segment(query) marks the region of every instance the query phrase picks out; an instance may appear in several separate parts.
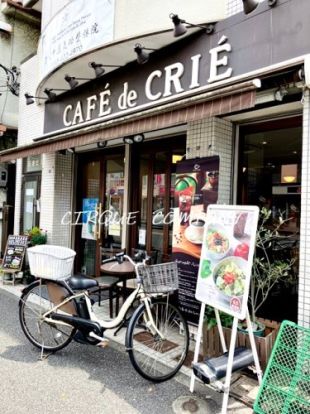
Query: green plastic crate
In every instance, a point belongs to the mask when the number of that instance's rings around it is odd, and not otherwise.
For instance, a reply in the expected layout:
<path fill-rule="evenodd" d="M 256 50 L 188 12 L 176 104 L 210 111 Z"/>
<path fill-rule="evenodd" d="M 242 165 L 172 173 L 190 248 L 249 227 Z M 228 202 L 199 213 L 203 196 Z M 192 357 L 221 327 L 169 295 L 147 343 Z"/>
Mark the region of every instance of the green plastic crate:
<path fill-rule="evenodd" d="M 310 329 L 304 328 L 290 321 L 283 321 L 281 326 L 258 393 L 254 406 L 255 413 L 260 414 L 310 414 Z"/>

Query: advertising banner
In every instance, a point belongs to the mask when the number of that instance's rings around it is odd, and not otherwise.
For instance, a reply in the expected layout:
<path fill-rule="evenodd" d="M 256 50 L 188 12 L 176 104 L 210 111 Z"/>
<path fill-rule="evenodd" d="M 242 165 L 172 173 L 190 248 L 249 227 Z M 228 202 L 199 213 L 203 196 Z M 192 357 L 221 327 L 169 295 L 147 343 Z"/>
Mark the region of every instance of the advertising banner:
<path fill-rule="evenodd" d="M 92 240 L 96 240 L 96 233 L 95 235 L 97 219 L 96 215 L 97 207 L 99 200 L 98 198 L 84 198 L 83 201 L 82 227 L 82 238 L 85 239 Z"/>
<path fill-rule="evenodd" d="M 255 244 L 259 210 L 257 206 L 240 206 L 210 205 L 208 208 L 202 244 L 202 248 L 196 292 L 196 299 L 203 303 L 211 306 L 215 308 L 240 319 L 244 319 L 246 315 L 249 290 Z"/>
<path fill-rule="evenodd" d="M 179 306 L 185 316 L 189 322 L 196 324 L 198 323 L 200 308 L 200 303 L 195 299 L 195 295 L 201 250 L 203 239 L 204 229 L 206 218 L 206 213 L 208 205 L 217 202 L 218 194 L 219 164 L 219 156 L 213 156 L 204 158 L 192 160 L 188 160 L 177 163 L 175 186 L 175 205 L 173 225 L 173 237 L 172 244 L 173 260 L 178 263 L 179 281 Z"/>

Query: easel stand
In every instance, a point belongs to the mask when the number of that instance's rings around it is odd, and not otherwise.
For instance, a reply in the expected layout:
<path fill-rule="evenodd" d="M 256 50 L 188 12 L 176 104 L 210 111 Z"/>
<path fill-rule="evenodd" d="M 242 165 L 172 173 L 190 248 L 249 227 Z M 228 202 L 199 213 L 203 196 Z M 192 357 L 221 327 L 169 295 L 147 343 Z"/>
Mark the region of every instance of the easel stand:
<path fill-rule="evenodd" d="M 252 325 L 248 310 L 246 314 L 247 328 L 251 345 L 251 351 L 246 349 L 236 348 L 236 343 L 238 322 L 238 318 L 234 317 L 233 322 L 231 338 L 228 355 L 218 309 L 214 309 L 217 321 L 221 343 L 223 351 L 223 356 L 218 358 L 212 358 L 205 362 L 198 363 L 198 357 L 200 348 L 206 304 L 202 304 L 200 314 L 193 364 L 193 370 L 190 383 L 190 392 L 194 391 L 195 380 L 196 376 L 203 380 L 207 384 L 212 383 L 220 391 L 224 392 L 221 414 L 226 414 L 227 410 L 232 373 L 237 370 L 246 367 L 254 360 L 259 384 L 262 382 L 262 372 L 260 366 L 256 347 L 254 337 Z M 225 382 L 219 381 L 225 377 Z M 249 363 L 250 358 L 251 362 Z"/>
<path fill-rule="evenodd" d="M 2 278 L 3 285 L 6 284 L 12 284 L 14 287 L 16 280 L 16 275 L 18 274 L 19 270 L 20 269 L 16 270 L 6 269 L 1 268 Z M 9 274 L 12 276 L 12 279 L 8 280 L 5 280 L 5 275 L 6 275 Z"/>

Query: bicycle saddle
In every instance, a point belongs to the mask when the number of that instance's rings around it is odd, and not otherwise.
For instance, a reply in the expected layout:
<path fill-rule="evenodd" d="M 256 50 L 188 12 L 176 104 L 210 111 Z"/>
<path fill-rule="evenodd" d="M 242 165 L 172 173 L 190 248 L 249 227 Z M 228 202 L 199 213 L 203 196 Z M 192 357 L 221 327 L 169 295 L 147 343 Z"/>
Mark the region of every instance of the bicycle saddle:
<path fill-rule="evenodd" d="M 98 284 L 97 280 L 83 276 L 84 275 L 74 275 L 69 278 L 68 283 L 72 290 L 85 290 L 98 286 Z"/>

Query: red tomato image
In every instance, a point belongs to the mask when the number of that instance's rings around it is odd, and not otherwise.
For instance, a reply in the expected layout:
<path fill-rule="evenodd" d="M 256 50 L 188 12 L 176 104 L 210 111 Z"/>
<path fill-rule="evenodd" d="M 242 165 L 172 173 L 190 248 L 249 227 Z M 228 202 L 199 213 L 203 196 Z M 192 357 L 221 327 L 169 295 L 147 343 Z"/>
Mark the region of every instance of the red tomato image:
<path fill-rule="evenodd" d="M 234 252 L 234 256 L 238 256 L 244 258 L 246 261 L 248 258 L 249 251 L 249 247 L 246 243 L 242 243 L 238 245 L 237 246 Z"/>

